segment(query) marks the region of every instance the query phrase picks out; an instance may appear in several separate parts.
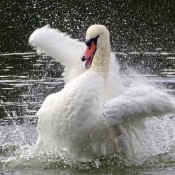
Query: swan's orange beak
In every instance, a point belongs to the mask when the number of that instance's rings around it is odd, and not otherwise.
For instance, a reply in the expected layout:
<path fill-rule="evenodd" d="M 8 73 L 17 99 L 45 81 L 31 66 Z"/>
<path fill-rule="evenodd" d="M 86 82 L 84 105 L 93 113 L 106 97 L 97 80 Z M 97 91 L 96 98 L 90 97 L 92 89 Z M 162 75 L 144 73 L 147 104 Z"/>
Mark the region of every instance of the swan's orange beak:
<path fill-rule="evenodd" d="M 83 55 L 82 56 L 81 60 L 83 61 L 87 60 L 86 61 L 85 65 L 86 69 L 89 69 L 92 63 L 94 55 L 96 51 L 96 45 L 92 40 L 89 46 L 86 46 L 86 49 Z"/>

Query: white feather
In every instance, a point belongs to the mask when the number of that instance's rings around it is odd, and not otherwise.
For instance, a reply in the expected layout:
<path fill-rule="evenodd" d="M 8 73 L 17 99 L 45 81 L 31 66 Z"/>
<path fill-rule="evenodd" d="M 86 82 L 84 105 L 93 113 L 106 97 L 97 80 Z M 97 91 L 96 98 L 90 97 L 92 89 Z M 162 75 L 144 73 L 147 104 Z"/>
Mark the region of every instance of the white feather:
<path fill-rule="evenodd" d="M 154 116 L 158 116 L 166 114 L 175 112 L 175 104 L 173 98 L 169 95 L 162 91 L 154 88 L 154 87 L 146 85 L 140 85 L 140 86 L 132 88 L 123 94 L 117 97 L 107 101 L 104 103 L 103 107 L 106 118 L 110 124 L 112 126 L 121 124 L 127 120 L 132 120 L 135 118 L 139 119 L 138 118 Z"/>
<path fill-rule="evenodd" d="M 39 135 L 37 143 L 39 148 L 48 149 L 59 149 L 64 150 L 75 156 L 82 161 L 92 160 L 95 155 L 110 155 L 115 154 L 124 155 L 132 160 L 133 156 L 131 133 L 135 131 L 130 127 L 131 125 L 139 127 L 142 122 L 144 117 L 157 116 L 167 113 L 174 113 L 175 104 L 171 96 L 151 86 L 144 85 L 130 88 L 124 88 L 118 72 L 118 66 L 113 53 L 110 53 L 109 38 L 109 33 L 104 26 L 98 25 L 93 25 L 88 29 L 87 38 L 90 38 L 99 35 L 98 42 L 98 46 L 91 68 L 86 72 L 84 64 L 80 59 L 85 48 L 85 44 L 71 38 L 55 29 L 52 29 L 48 26 L 36 30 L 29 38 L 29 43 L 41 53 L 46 53 L 53 57 L 65 66 L 64 79 L 66 83 L 65 88 L 58 92 L 47 97 L 37 115 L 39 118 L 37 127 Z"/>

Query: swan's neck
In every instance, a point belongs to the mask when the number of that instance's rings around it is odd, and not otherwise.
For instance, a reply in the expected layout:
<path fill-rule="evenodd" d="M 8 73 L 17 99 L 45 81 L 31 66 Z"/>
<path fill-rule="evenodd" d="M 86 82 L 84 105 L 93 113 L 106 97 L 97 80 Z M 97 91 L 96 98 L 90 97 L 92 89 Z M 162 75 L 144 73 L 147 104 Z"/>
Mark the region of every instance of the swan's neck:
<path fill-rule="evenodd" d="M 106 78 L 108 73 L 109 66 L 110 56 L 111 49 L 109 44 L 106 45 L 97 49 L 96 53 L 95 53 L 91 67 L 91 70 L 93 70 L 99 73 L 102 77 Z"/>

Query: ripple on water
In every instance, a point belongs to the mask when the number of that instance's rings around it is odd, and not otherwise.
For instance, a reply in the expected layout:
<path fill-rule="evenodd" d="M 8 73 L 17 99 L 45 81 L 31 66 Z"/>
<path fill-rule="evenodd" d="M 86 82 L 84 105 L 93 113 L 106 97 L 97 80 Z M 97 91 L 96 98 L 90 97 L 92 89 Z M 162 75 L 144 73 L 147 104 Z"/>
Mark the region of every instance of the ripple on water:
<path fill-rule="evenodd" d="M 0 75 L 0 78 L 5 78 L 10 77 L 10 75 Z"/>
<path fill-rule="evenodd" d="M 62 82 L 38 82 L 41 84 L 54 85 L 62 85 L 64 83 Z"/>
<path fill-rule="evenodd" d="M 30 54 L 32 55 L 22 55 L 23 59 L 31 59 L 32 57 L 36 57 L 38 55 L 34 54 Z"/>
<path fill-rule="evenodd" d="M 170 60 L 175 60 L 175 57 L 168 57 L 165 59 Z"/>
<path fill-rule="evenodd" d="M 17 83 L 15 84 L 8 84 L 11 86 L 18 87 L 31 86 L 34 84 L 27 84 L 21 83 Z"/>
<path fill-rule="evenodd" d="M 8 80 L 4 79 L 6 80 L 0 80 L 0 83 L 6 83 L 17 82 L 16 80 Z"/>
<path fill-rule="evenodd" d="M 0 56 L 7 56 L 18 55 L 16 56 L 21 55 L 35 55 L 33 54 L 37 55 L 36 54 L 35 52 L 28 52 L 20 53 L 16 52 L 18 53 L 12 53 L 0 54 Z"/>
<path fill-rule="evenodd" d="M 2 105 L 7 106 L 25 106 L 29 104 L 26 102 L 21 102 L 23 103 L 17 102 L 1 102 Z"/>
<path fill-rule="evenodd" d="M 21 79 L 25 78 L 29 78 L 29 76 L 17 76 L 17 78 L 23 78 Z"/>
<path fill-rule="evenodd" d="M 40 67 L 41 66 L 45 66 L 45 64 L 33 64 L 33 66 Z"/>
<path fill-rule="evenodd" d="M 0 88 L 3 90 L 13 90 L 15 88 Z"/>

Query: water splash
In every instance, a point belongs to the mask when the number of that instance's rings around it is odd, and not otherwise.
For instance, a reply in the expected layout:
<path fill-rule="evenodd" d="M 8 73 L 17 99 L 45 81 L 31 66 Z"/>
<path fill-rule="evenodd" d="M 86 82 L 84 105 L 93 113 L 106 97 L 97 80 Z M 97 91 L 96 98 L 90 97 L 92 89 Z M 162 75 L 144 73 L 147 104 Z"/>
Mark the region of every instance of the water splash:
<path fill-rule="evenodd" d="M 173 165 L 175 161 L 175 151 L 173 146 L 175 143 L 175 121 L 174 116 L 163 116 L 159 118 L 154 117 L 150 119 L 145 120 L 145 127 L 134 127 L 134 125 L 130 127 L 131 131 L 134 154 L 134 161 L 129 162 L 116 155 L 109 157 L 102 157 L 96 156 L 94 161 L 85 163 L 77 161 L 75 157 L 72 157 L 67 153 L 60 150 L 52 151 L 42 151 L 36 149 L 35 144 L 37 137 L 35 113 L 42 103 L 43 100 L 48 94 L 59 91 L 64 85 L 62 78 L 56 78 L 60 76 L 53 71 L 57 70 L 61 74 L 62 67 L 55 68 L 55 62 L 46 56 L 42 56 L 33 63 L 34 67 L 42 66 L 42 71 L 38 72 L 35 78 L 29 73 L 28 75 L 22 74 L 17 75 L 13 74 L 10 76 L 7 74 L 0 77 L 1 78 L 0 83 L 7 85 L 0 89 L 7 88 L 6 91 L 10 91 L 15 88 L 22 88 L 27 87 L 27 90 L 22 91 L 18 96 L 22 100 L 16 101 L 5 101 L 3 96 L 2 98 L 1 105 L 3 106 L 8 117 L 2 121 L 5 123 L 0 126 L 0 135 L 2 136 L 0 140 L 0 170 L 5 172 L 28 169 L 35 169 L 35 171 L 47 170 L 47 172 L 52 170 L 63 169 L 67 172 L 71 169 L 71 172 L 78 169 L 85 170 L 89 170 L 98 169 L 103 170 L 103 168 L 112 170 L 121 171 L 128 170 L 129 172 L 133 169 L 139 169 L 158 166 Z M 146 74 L 142 75 L 133 69 L 127 67 L 127 71 L 123 72 L 123 78 L 125 86 L 131 86 L 132 82 L 139 83 L 147 82 L 148 84 L 153 83 L 160 87 L 160 85 L 166 84 L 168 88 L 170 84 L 174 83 L 174 79 L 172 78 L 159 77 L 155 75 Z M 22 107 L 24 113 L 20 112 L 21 116 L 17 113 L 15 109 L 11 110 L 11 106 Z M 25 54 L 20 56 L 25 59 Z M 40 65 L 36 65 L 36 61 Z M 134 53 L 130 53 L 132 56 Z"/>

